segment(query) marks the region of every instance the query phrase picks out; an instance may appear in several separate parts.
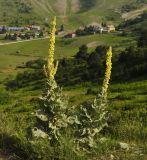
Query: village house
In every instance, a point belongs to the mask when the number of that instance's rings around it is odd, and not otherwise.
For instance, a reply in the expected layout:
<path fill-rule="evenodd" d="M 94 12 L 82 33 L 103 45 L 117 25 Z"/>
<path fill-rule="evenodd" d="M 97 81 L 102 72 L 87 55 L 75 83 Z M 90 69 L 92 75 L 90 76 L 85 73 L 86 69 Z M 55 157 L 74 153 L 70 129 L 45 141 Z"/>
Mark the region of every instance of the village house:
<path fill-rule="evenodd" d="M 102 33 L 103 32 L 103 28 L 102 25 L 101 25 L 97 23 L 93 23 L 84 27 L 81 27 L 78 29 L 76 31 L 77 36 L 90 35 L 91 34 Z"/>
<path fill-rule="evenodd" d="M 107 27 L 110 32 L 113 31 L 115 31 L 116 30 L 114 25 L 108 25 Z"/>
<path fill-rule="evenodd" d="M 105 27 L 103 27 L 103 32 L 108 32 L 106 33 L 113 32 L 116 30 L 114 25 L 108 25 Z"/>
<path fill-rule="evenodd" d="M 21 31 L 25 30 L 25 27 L 6 27 L 6 30 L 9 31 Z"/>
<path fill-rule="evenodd" d="M 70 33 L 69 33 L 64 36 L 64 38 L 72 38 L 76 37 L 76 33 L 74 32 Z"/>
<path fill-rule="evenodd" d="M 11 27 L 7 26 L 0 26 L 0 31 L 4 30 L 9 31 L 21 31 L 28 30 L 28 28 L 26 27 L 19 27 L 15 26 Z"/>
<path fill-rule="evenodd" d="M 8 33 L 10 34 L 6 34 L 5 39 L 8 40 L 19 40 L 30 39 L 39 38 L 40 37 L 40 33 L 39 32 L 31 33 L 26 33 L 16 32 L 12 34 Z"/>
<path fill-rule="evenodd" d="M 39 31 L 41 30 L 41 27 L 40 26 L 32 25 L 27 28 L 30 28 L 30 30 L 34 30 Z"/>
<path fill-rule="evenodd" d="M 21 31 L 25 30 L 25 27 L 14 27 L 16 26 L 12 27 L 4 26 L 0 26 L 0 30 L 4 30 L 3 29 L 7 31 Z"/>
<path fill-rule="evenodd" d="M 23 27 L 11 26 L 13 27 L 5 26 L 0 26 L 0 31 L 4 30 L 3 29 L 7 31 L 20 31 L 29 30 L 27 31 L 31 30 L 40 31 L 41 29 L 41 27 L 40 26 L 30 25 L 32 26 Z"/>

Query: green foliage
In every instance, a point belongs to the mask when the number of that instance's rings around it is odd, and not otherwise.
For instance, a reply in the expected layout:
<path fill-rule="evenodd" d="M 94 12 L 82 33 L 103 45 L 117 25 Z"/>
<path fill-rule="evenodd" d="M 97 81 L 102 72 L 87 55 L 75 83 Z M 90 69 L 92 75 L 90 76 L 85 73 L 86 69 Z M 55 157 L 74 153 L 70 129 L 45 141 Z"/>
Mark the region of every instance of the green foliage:
<path fill-rule="evenodd" d="M 37 80 L 41 80 L 45 77 L 44 76 L 41 69 L 38 69 L 36 73 L 36 71 L 33 71 L 33 72 L 29 70 L 27 71 L 25 71 L 22 73 L 17 74 L 16 78 L 13 80 L 11 80 L 5 83 L 6 89 L 9 90 L 15 90 L 19 88 L 26 87 L 28 82 L 31 82 Z"/>
<path fill-rule="evenodd" d="M 36 116 L 38 120 L 38 125 L 37 123 L 38 128 L 36 128 L 32 129 L 33 135 L 36 137 L 48 138 L 53 144 L 57 142 L 59 142 L 60 137 L 63 131 L 67 128 L 69 122 L 70 124 L 74 123 L 74 120 L 70 119 L 72 118 L 68 116 L 68 112 L 67 103 L 64 98 L 61 90 L 57 85 L 55 81 L 47 81 L 46 87 L 44 92 L 41 98 L 40 99 L 40 107 L 41 109 L 36 112 Z"/>
<path fill-rule="evenodd" d="M 92 0 L 80 0 L 81 5 L 81 9 L 82 11 L 86 11 L 86 10 L 91 8 L 94 7 L 95 3 L 96 5 L 96 0 L 90 1 Z"/>
<path fill-rule="evenodd" d="M 0 96 L 0 105 L 4 105 L 10 103 L 12 99 L 12 95 L 8 92 L 6 91 L 1 91 Z"/>
<path fill-rule="evenodd" d="M 118 65 L 118 67 L 114 69 L 114 75 L 113 73 L 114 78 L 116 76 L 117 78 L 123 75 L 125 75 L 125 79 L 130 79 L 130 77 L 137 77 L 139 75 L 145 75 L 147 70 L 147 63 L 146 48 L 140 48 L 132 46 L 129 47 L 124 50 L 126 51 L 122 51 L 119 56 L 118 58 L 118 62 L 116 62 L 115 60 L 114 65 Z"/>
<path fill-rule="evenodd" d="M 79 49 L 79 50 L 75 56 L 76 59 L 82 60 L 86 60 L 88 57 L 88 47 L 86 45 L 82 45 Z"/>
<path fill-rule="evenodd" d="M 123 159 L 133 160 L 142 157 L 141 160 L 146 160 L 146 125 L 147 121 L 146 114 L 146 105 L 147 81 L 139 80 L 135 82 L 119 83 L 112 83 L 110 89 L 111 93 L 109 97 L 109 101 L 110 107 L 108 108 L 112 114 L 109 119 L 108 122 L 109 125 L 101 132 L 100 137 L 105 135 L 110 140 L 105 143 L 99 143 L 99 135 L 96 142 L 98 142 L 97 147 L 93 153 L 84 155 L 81 152 L 78 157 L 73 150 L 75 145 L 71 142 L 73 137 L 72 133 L 69 133 L 67 129 L 63 139 L 63 143 L 55 147 L 51 147 L 49 141 L 41 139 L 31 143 L 20 134 L 20 132 L 26 134 L 26 126 L 30 125 L 33 121 L 33 117 L 29 118 L 29 117 L 34 110 L 36 110 L 36 105 L 33 109 L 29 110 L 32 106 L 32 101 L 27 111 L 23 112 L 19 112 L 22 107 L 22 103 L 18 103 L 17 106 L 18 112 L 13 113 L 14 107 L 13 105 L 12 110 L 8 110 L 10 104 L 4 107 L 5 111 L 8 115 L 4 117 L 3 111 L 1 111 L 0 120 L 0 130 L 0 135 L 2 135 L 0 139 L 2 146 L 0 146 L 1 151 L 4 151 L 11 156 L 18 157 L 26 159 L 43 159 L 47 160 L 55 158 L 61 159 L 82 160 L 97 158 L 98 159 L 103 159 L 101 158 L 109 159 L 111 154 L 113 153 L 114 157 L 119 157 Z M 92 83 L 78 86 L 70 86 L 64 88 L 64 94 L 68 95 L 73 104 L 81 103 L 80 100 L 84 101 L 93 100 L 93 95 L 85 95 L 88 87 L 93 89 L 91 90 L 97 90 L 97 84 Z M 133 152 L 128 152 L 121 149 L 118 144 L 118 141 L 125 142 L 129 144 L 136 144 L 137 147 L 142 148 L 144 155 L 140 156 L 140 155 Z M 28 96 L 39 95 L 40 91 L 36 94 L 36 91 L 28 91 L 29 87 L 21 91 L 17 91 L 20 99 L 24 99 L 24 105 L 25 107 L 28 100 Z M 120 99 L 121 93 L 123 97 L 122 100 Z M 16 92 L 13 92 L 13 95 L 16 95 Z M 2 132 L 7 134 L 3 135 L 1 134 Z M 23 129 L 19 127 L 23 125 Z M 74 128 L 72 126 L 71 130 Z M 14 135 L 17 134 L 17 137 Z M 13 134 L 13 136 L 10 135 Z"/>
<path fill-rule="evenodd" d="M 61 85 L 68 86 L 75 84 L 80 84 L 87 81 L 100 82 L 104 75 L 105 65 L 105 55 L 107 47 L 108 46 L 103 46 L 101 45 L 96 47 L 94 51 L 90 53 L 88 53 L 86 45 L 82 45 L 77 53 L 72 59 L 64 58 L 60 60 L 59 66 L 56 77 L 57 83 Z M 112 73 L 113 81 L 118 81 L 116 80 L 122 81 L 131 79 L 132 77 L 136 77 L 141 76 L 146 74 L 147 61 L 146 58 L 147 58 L 146 53 L 146 47 L 140 48 L 142 47 L 133 46 L 129 46 L 131 47 L 127 47 L 124 51 L 121 51 L 119 55 L 113 57 L 113 64 L 114 68 Z M 28 61 L 25 65 L 19 66 L 27 69 L 25 72 L 17 74 L 16 78 L 5 83 L 7 89 L 16 89 L 20 88 L 25 87 L 31 82 L 35 82 L 37 79 L 39 84 L 39 85 L 36 83 L 36 89 L 40 88 L 43 86 L 44 76 L 42 70 L 43 65 L 46 64 L 46 61 L 42 59 L 38 59 L 36 60 Z M 118 53 L 114 51 L 114 55 Z"/>
<path fill-rule="evenodd" d="M 87 60 L 89 67 L 95 69 L 99 70 L 99 72 L 102 72 L 103 68 L 104 69 L 103 65 L 104 67 L 106 51 L 107 47 L 105 46 L 97 46 L 94 52 L 92 52 L 89 56 Z"/>
<path fill-rule="evenodd" d="M 46 61 L 42 59 L 39 59 L 35 60 L 31 60 L 27 62 L 26 62 L 25 66 L 26 68 L 39 69 L 43 68 L 43 67 L 46 62 Z"/>
<path fill-rule="evenodd" d="M 84 103 L 84 104 L 80 106 L 78 113 L 78 117 L 80 124 L 78 124 L 76 133 L 76 137 L 77 147 L 79 151 L 81 149 L 88 152 L 90 152 L 91 149 L 96 148 L 97 148 L 98 142 L 98 141 L 96 138 L 104 128 L 105 127 L 107 126 L 108 115 L 107 108 L 107 103 L 99 94 L 95 99 L 93 103 Z"/>
<path fill-rule="evenodd" d="M 84 104 L 80 107 L 80 110 L 76 113 L 72 112 L 62 94 L 61 89 L 57 85 L 56 81 L 54 79 L 57 70 L 57 66 L 55 73 L 51 71 L 54 70 L 54 56 L 54 44 L 55 38 L 54 36 L 55 32 L 55 26 L 52 30 L 52 36 L 50 40 L 50 50 L 46 69 L 45 71 L 47 79 L 45 90 L 40 100 L 40 107 L 41 109 L 36 112 L 37 122 L 38 122 L 36 127 L 32 129 L 32 133 L 34 137 L 40 138 L 49 139 L 53 146 L 57 144 L 63 143 L 61 140 L 63 136 L 64 131 L 71 127 L 75 125 L 76 129 L 71 131 L 76 134 L 74 134 L 75 141 L 77 148 L 78 152 L 85 151 L 90 152 L 90 148 L 96 147 L 95 137 L 107 124 L 107 117 L 106 104 L 107 98 L 106 98 L 109 81 L 111 73 L 111 57 L 112 53 L 111 48 L 106 54 L 111 54 L 109 60 L 107 57 L 106 62 L 107 62 L 104 82 L 106 81 L 107 83 L 103 83 L 102 92 L 102 93 L 97 96 L 92 104 L 88 105 Z M 80 56 L 86 53 L 88 58 L 87 51 L 88 47 L 83 45 L 80 49 Z M 65 61 L 61 63 L 65 66 Z M 84 57 L 80 57 L 81 60 Z M 103 92 L 104 88 L 106 92 Z M 100 50 L 97 48 L 98 52 Z M 78 58 L 79 60 L 79 57 L 75 57 Z M 110 62 L 110 68 L 109 64 Z M 74 107 L 71 108 L 74 109 Z M 108 71 L 108 76 L 107 74 Z"/>
<path fill-rule="evenodd" d="M 31 13 L 32 9 L 31 4 L 27 4 L 23 2 L 21 2 L 18 8 L 18 12 L 21 13 Z"/>
<path fill-rule="evenodd" d="M 28 73 L 22 73 L 17 80 L 21 87 L 26 87 L 12 93 L 15 95 L 17 94 L 18 99 L 25 99 L 24 104 L 18 102 L 16 105 L 9 105 L 12 99 L 14 104 L 14 97 L 11 97 L 7 92 L 0 94 L 0 99 L 2 99 L 1 109 L 10 114 L 9 116 L 3 118 L 0 114 L 1 123 L 0 131 L 0 149 L 10 152 L 21 159 L 43 159 L 47 160 L 52 159 L 69 159 L 73 160 L 97 159 L 109 159 L 112 152 L 115 158 L 133 160 L 142 159 L 146 160 L 146 147 L 147 149 L 146 140 L 147 135 L 146 122 L 147 124 L 146 115 L 146 92 L 147 94 L 146 86 L 147 82 L 140 79 L 140 73 L 145 77 L 146 71 L 145 67 L 146 62 L 145 49 L 145 44 L 143 49 L 134 47 L 127 48 L 121 56 L 121 66 L 118 60 L 120 60 L 120 55 L 117 56 L 118 59 L 114 59 L 114 77 L 113 82 L 115 82 L 115 73 L 118 74 L 118 79 L 120 83 L 122 79 L 130 77 L 131 80 L 134 81 L 134 76 L 138 78 L 136 82 L 130 82 L 118 84 L 113 84 L 110 90 L 112 92 L 110 96 L 110 108 L 112 115 L 108 122 L 109 126 L 99 133 L 101 137 L 103 134 L 119 141 L 125 141 L 130 144 L 134 143 L 143 150 L 143 155 L 124 151 L 119 148 L 118 144 L 114 144 L 112 141 L 105 143 L 99 143 L 99 135 L 94 137 L 90 134 L 85 133 L 82 138 L 81 134 L 83 129 L 80 123 L 77 125 L 81 132 L 76 132 L 75 136 L 81 137 L 82 141 L 79 142 L 79 148 L 83 147 L 90 151 L 93 150 L 88 146 L 93 142 L 92 138 L 97 139 L 94 141 L 97 145 L 92 155 L 88 155 L 81 157 L 77 156 L 75 153 L 73 141 L 73 134 L 67 134 L 69 128 L 61 129 L 62 136 L 61 140 L 62 144 L 52 147 L 48 140 L 40 139 L 32 143 L 23 137 L 20 136 L 28 124 L 32 123 L 33 118 L 28 118 L 36 107 L 29 109 L 33 106 L 32 102 L 28 107 L 25 103 L 34 95 L 38 96 L 38 92 L 31 90 L 36 87 L 42 88 L 42 80 L 44 77 L 41 73 L 42 66 L 45 62 L 44 60 L 40 60 L 28 62 L 25 66 L 23 64 L 22 68 L 25 67 L 30 71 Z M 81 103 L 81 101 L 85 101 L 92 100 L 94 95 L 96 94 L 96 87 L 93 83 L 85 86 L 86 80 L 90 81 L 97 80 L 101 74 L 97 72 L 97 70 L 89 69 L 85 60 L 84 62 L 65 58 L 60 63 L 58 73 L 56 77 L 58 82 L 63 85 L 68 85 L 68 88 L 65 88 L 65 95 L 70 95 L 70 102 L 73 104 Z M 2 54 L 5 54 L 8 64 L 13 61 L 14 66 L 19 63 L 23 56 L 23 62 L 25 61 L 23 55 L 21 57 L 21 53 L 37 53 L 39 49 L 42 50 L 39 44 L 40 42 L 34 44 L 34 48 L 30 44 L 23 44 L 15 46 L 17 50 L 21 50 L 19 58 L 16 62 L 11 59 L 15 57 L 11 53 L 14 49 L 10 46 L 9 52 L 6 45 L 6 50 L 1 50 Z M 86 121 L 82 124 L 88 123 L 89 128 L 84 130 L 92 132 L 95 126 L 89 125 L 93 119 L 93 123 L 96 118 L 93 113 L 92 103 L 89 103 L 77 108 L 79 114 L 79 118 L 84 117 Z M 74 47 L 81 44 L 80 41 L 86 43 L 95 39 L 91 37 L 77 40 L 64 41 L 62 44 L 58 42 L 62 49 L 65 45 L 67 49 L 66 51 L 69 55 L 69 45 Z M 99 55 L 99 59 L 103 59 L 103 62 L 96 63 L 100 70 L 102 70 L 104 60 L 103 55 L 104 56 L 103 52 L 99 51 L 94 56 Z M 37 121 L 39 126 L 44 126 L 44 122 L 41 121 L 39 115 L 45 115 L 42 110 L 37 113 Z M 26 51 L 22 48 L 29 48 L 30 46 L 31 50 Z M 18 127 L 24 124 L 23 131 Z M 87 87 L 91 89 L 86 96 Z M 77 130 L 71 127 L 71 132 Z M 25 116 L 25 119 L 21 120 L 21 116 Z M 6 62 L 2 59 L 1 64 Z M 10 62 L 8 59 L 8 54 L 10 57 Z M 2 70 L 0 75 L 4 75 Z M 8 101 L 3 102 L 4 98 Z M 121 47 L 125 46 L 124 42 Z M 28 57 L 27 61 L 32 57 Z M 121 37 L 117 37 L 116 42 L 119 38 Z M 142 76 L 142 79 L 147 78 Z M 12 116 L 12 119 L 7 118 Z M 6 119 L 7 121 L 8 127 L 6 124 Z M 103 40 L 103 37 L 99 38 Z M 112 40 L 111 36 L 110 42 Z M 44 51 L 40 51 L 45 53 Z M 26 76 L 22 75 L 26 74 Z M 79 84 L 79 86 L 75 85 Z"/>
<path fill-rule="evenodd" d="M 87 93 L 87 95 L 91 94 L 96 95 L 97 93 L 97 91 L 93 90 L 90 88 L 88 88 L 87 91 L 86 95 Z"/>
<path fill-rule="evenodd" d="M 137 9 L 138 5 L 137 7 L 137 4 L 131 3 L 133 4 L 127 4 L 123 6 L 122 7 L 121 11 L 124 12 L 129 12 L 133 10 Z"/>
<path fill-rule="evenodd" d="M 100 32 L 95 26 L 89 25 L 91 26 L 85 26 L 84 29 L 77 29 L 76 31 L 76 35 L 79 36 L 84 36 L 93 34 L 97 33 L 101 33 Z"/>
<path fill-rule="evenodd" d="M 142 30 L 140 34 L 140 36 L 138 42 L 138 46 L 141 47 L 146 47 L 147 45 L 147 29 L 143 30 Z"/>
<path fill-rule="evenodd" d="M 132 31 L 138 34 L 139 32 L 139 35 L 142 31 L 146 30 L 146 27 L 145 27 L 147 23 L 147 12 L 142 13 L 140 16 L 139 16 L 134 19 L 127 20 L 121 23 L 118 27 L 118 28 L 123 29 L 121 28 L 125 28 L 126 32 L 127 30 Z"/>
<path fill-rule="evenodd" d="M 122 20 L 121 17 L 120 13 L 115 12 L 114 13 L 115 9 L 121 8 L 122 5 L 128 4 L 131 2 L 128 0 L 123 0 L 117 1 L 111 0 L 107 1 L 101 0 L 78 0 L 73 3 L 76 5 L 73 5 L 72 1 L 55 1 L 54 4 L 52 0 L 44 1 L 46 0 L 40 1 L 36 2 L 36 1 L 27 0 L 25 1 L 23 0 L 19 1 L 15 0 L 11 1 L 1 0 L 0 3 L 0 8 L 1 12 L 0 17 L 0 23 L 3 24 L 3 22 L 9 24 L 12 22 L 16 25 L 15 21 L 18 20 L 18 24 L 26 24 L 24 25 L 32 24 L 35 20 L 35 23 L 43 24 L 45 22 L 45 18 L 50 20 L 53 15 L 53 10 L 56 16 L 58 16 L 58 20 L 61 25 L 63 23 L 61 15 L 65 15 L 64 14 L 68 17 L 66 22 L 65 20 L 63 25 L 67 27 L 65 28 L 74 28 L 81 25 L 86 25 L 96 21 L 103 21 L 107 20 L 107 17 L 112 17 L 114 21 L 118 22 L 118 21 Z M 133 4 L 137 5 L 136 0 L 133 0 Z M 4 18 L 3 13 L 5 12 L 7 13 L 5 17 Z M 50 9 L 48 9 L 48 6 L 50 6 Z"/>

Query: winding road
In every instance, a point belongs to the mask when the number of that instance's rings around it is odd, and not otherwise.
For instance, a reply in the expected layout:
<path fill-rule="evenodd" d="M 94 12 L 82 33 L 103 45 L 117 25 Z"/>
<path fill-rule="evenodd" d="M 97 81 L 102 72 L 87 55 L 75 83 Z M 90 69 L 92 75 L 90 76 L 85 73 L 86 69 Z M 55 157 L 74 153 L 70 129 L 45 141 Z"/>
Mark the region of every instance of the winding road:
<path fill-rule="evenodd" d="M 27 40 L 23 40 L 12 42 L 8 42 L 0 43 L 0 46 L 12 44 L 21 43 L 25 42 L 34 41 L 46 39 L 50 38 L 49 37 L 45 37 L 43 38 L 31 39 Z"/>

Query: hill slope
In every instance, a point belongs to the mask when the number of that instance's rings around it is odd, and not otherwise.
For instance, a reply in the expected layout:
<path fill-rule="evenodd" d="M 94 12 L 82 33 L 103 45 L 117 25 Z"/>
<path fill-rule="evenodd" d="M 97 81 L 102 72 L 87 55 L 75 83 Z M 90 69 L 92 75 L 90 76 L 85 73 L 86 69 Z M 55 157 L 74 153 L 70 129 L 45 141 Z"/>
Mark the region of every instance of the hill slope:
<path fill-rule="evenodd" d="M 60 24 L 61 23 L 68 24 L 70 28 L 71 27 L 88 24 L 89 23 L 97 21 L 113 21 L 117 23 L 117 22 L 121 20 L 121 7 L 127 4 L 132 3 L 136 3 L 136 0 L 118 0 L 120 1 L 114 0 L 92 0 L 94 1 L 88 0 L 0 0 L 0 24 L 3 25 L 7 24 L 16 25 L 35 23 L 43 24 L 48 22 L 52 16 L 56 15 Z"/>

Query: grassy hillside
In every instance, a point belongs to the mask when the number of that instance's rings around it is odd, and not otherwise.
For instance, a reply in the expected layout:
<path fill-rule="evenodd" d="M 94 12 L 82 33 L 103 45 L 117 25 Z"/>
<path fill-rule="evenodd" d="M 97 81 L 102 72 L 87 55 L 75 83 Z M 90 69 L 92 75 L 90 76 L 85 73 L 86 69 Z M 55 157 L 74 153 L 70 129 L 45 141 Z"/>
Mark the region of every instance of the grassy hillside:
<path fill-rule="evenodd" d="M 122 18 L 126 20 L 133 19 L 140 15 L 141 14 L 145 11 L 147 11 L 147 4 L 144 5 L 138 9 L 128 12 L 127 12 L 123 14 L 122 13 Z"/>
<path fill-rule="evenodd" d="M 98 35 L 93 35 L 75 38 L 76 39 L 67 39 L 57 38 L 56 43 L 56 58 L 70 57 L 74 55 L 78 50 L 78 49 L 82 44 L 86 44 L 89 46 L 89 50 L 93 50 L 97 45 L 102 45 L 102 44 L 115 46 L 113 47 L 117 49 L 122 49 L 124 45 L 126 46 L 131 43 L 134 43 L 134 38 L 130 37 L 127 37 L 115 36 L 115 34 L 105 34 L 101 35 L 97 34 Z M 12 44 L 6 45 L 2 45 L 0 48 L 0 57 L 1 61 L 0 68 L 9 68 L 9 66 L 13 66 L 14 67 L 17 65 L 22 63 L 27 61 L 25 60 L 29 60 L 40 57 L 44 57 L 47 55 L 48 45 L 48 39 L 43 39 L 45 40 L 38 40 L 27 42 Z"/>
<path fill-rule="evenodd" d="M 24 87 L 11 91 L 6 90 L 5 84 L 8 80 L 12 80 L 16 74 L 23 72 L 26 68 L 16 68 L 16 66 L 20 65 L 24 62 L 35 59 L 39 57 L 44 57 L 47 55 L 48 45 L 48 39 L 42 40 L 14 44 L 4 45 L 0 47 L 0 57 L 1 61 L 0 68 L 0 121 L 1 125 L 0 129 L 0 154 L 4 152 L 5 157 L 4 160 L 11 156 L 23 159 L 40 159 L 49 160 L 51 155 L 55 156 L 55 153 L 47 147 L 40 151 L 40 147 L 47 143 L 42 143 L 35 146 L 30 145 L 29 141 L 24 138 L 26 135 L 26 129 L 33 125 L 34 121 L 34 112 L 38 106 L 35 100 L 39 97 L 42 92 L 42 89 L 34 87 L 42 85 L 42 80 L 30 82 Z M 108 95 L 109 103 L 109 110 L 111 114 L 109 122 L 109 126 L 104 132 L 105 137 L 110 140 L 106 146 L 100 145 L 97 156 L 96 158 L 109 160 L 112 153 L 117 158 L 124 160 L 146 160 L 147 154 L 146 150 L 147 148 L 146 140 L 147 134 L 146 120 L 147 88 L 147 82 L 146 77 L 140 77 L 124 83 L 115 83 L 111 82 Z M 121 50 L 132 42 L 135 43 L 134 38 L 130 37 L 122 37 L 111 34 L 107 34 L 105 35 L 101 35 L 87 36 L 64 41 L 59 38 L 57 39 L 56 52 L 56 58 L 66 57 L 70 57 L 76 53 L 78 49 L 78 47 L 84 43 L 90 46 L 89 50 L 92 50 L 96 47 L 95 44 L 102 44 L 113 45 L 114 50 Z M 86 101 L 92 101 L 101 87 L 101 82 L 96 83 L 89 82 L 78 84 L 74 84 L 63 88 L 64 93 L 69 99 L 70 104 L 76 105 Z M 132 150 L 127 151 L 119 147 L 118 142 L 124 142 L 132 146 Z M 64 153 L 60 153 L 68 159 L 75 160 L 75 154 L 73 155 L 68 150 L 63 150 Z M 84 157 L 76 160 L 85 160 L 90 158 Z M 93 91 L 87 94 L 89 88 Z M 15 52 L 20 51 L 19 54 Z M 89 159 L 93 160 L 93 158 Z"/>
<path fill-rule="evenodd" d="M 60 23 L 62 23 L 66 24 L 68 28 L 71 28 L 76 26 L 88 24 L 93 22 L 102 21 L 113 21 L 117 24 L 121 19 L 121 7 L 129 3 L 134 3 L 137 1 L 135 0 L 130 0 L 132 1 L 124 0 L 92 0 L 94 1 L 88 0 L 55 0 L 57 1 L 49 0 L 40 0 L 42 1 L 34 0 L 1 0 L 0 3 L 0 24 L 4 25 L 5 24 L 17 25 L 35 23 L 43 24 L 47 22 L 55 15 L 57 16 L 60 25 Z"/>
<path fill-rule="evenodd" d="M 37 109 L 40 109 L 38 97 L 41 95 L 45 85 L 44 78 L 43 66 L 48 53 L 49 43 L 49 39 L 45 38 L 19 42 L 9 43 L 7 44 L 5 40 L 1 41 L 0 48 L 0 159 L 5 160 L 10 159 L 21 160 L 51 160 L 56 159 L 61 160 L 65 159 L 70 160 L 116 160 L 146 160 L 147 158 L 147 79 L 146 70 L 147 66 L 146 59 L 146 49 L 147 43 L 143 43 L 144 37 L 140 39 L 143 45 L 138 45 L 138 38 L 140 35 L 145 36 L 144 32 L 141 34 L 147 23 L 147 15 L 143 14 L 140 18 L 132 19 L 120 24 L 122 32 L 118 32 L 103 34 L 97 34 L 67 39 L 56 36 L 55 57 L 60 61 L 56 77 L 57 82 L 63 89 L 63 93 L 69 101 L 69 109 L 72 105 L 77 106 L 73 110 L 71 114 L 76 113 L 81 103 L 86 102 L 85 105 L 94 100 L 95 96 L 100 92 L 105 70 L 105 54 L 107 46 L 111 45 L 113 49 L 112 66 L 112 73 L 108 93 L 108 109 L 109 113 L 108 126 L 104 128 L 96 138 L 98 144 L 92 152 L 76 154 L 73 146 L 71 133 L 76 127 L 70 126 L 71 130 L 67 130 L 63 138 L 63 143 L 59 145 L 52 142 L 49 145 L 48 140 L 39 139 L 34 141 L 31 136 L 30 129 L 35 126 L 37 120 L 35 116 Z M 44 25 L 56 14 L 59 24 L 64 23 L 69 30 L 81 25 L 99 21 L 108 22 L 112 21 L 117 24 L 122 21 L 122 6 L 128 7 L 131 4 L 144 4 L 147 0 L 0 0 L 0 24 L 19 25 L 33 23 Z M 81 58 L 84 54 L 78 49 L 85 43 L 88 47 L 84 53 L 85 57 Z M 137 12 L 131 11 L 127 16 L 131 16 Z M 77 59 L 76 52 L 80 53 L 81 57 Z M 100 49 L 106 45 L 104 50 Z M 133 10 L 138 10 L 138 8 L 133 8 Z M 123 142 L 123 147 L 119 144 Z M 5 36 L 1 35 L 0 39 Z"/>

